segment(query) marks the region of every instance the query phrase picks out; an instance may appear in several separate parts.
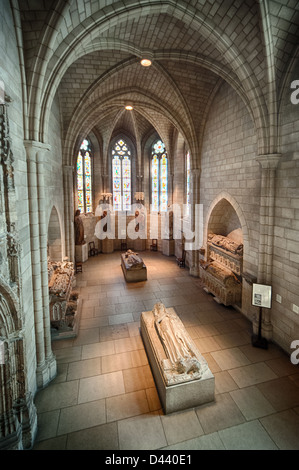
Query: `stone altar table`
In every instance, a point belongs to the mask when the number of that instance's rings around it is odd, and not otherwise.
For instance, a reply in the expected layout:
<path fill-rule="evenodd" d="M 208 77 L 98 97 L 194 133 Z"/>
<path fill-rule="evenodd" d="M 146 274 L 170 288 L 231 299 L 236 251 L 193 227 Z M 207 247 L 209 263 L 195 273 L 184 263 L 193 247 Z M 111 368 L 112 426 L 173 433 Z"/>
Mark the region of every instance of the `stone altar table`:
<path fill-rule="evenodd" d="M 141 334 L 149 360 L 159 395 L 165 414 L 201 405 L 214 400 L 215 386 L 215 379 L 208 366 L 207 362 L 200 353 L 185 329 L 181 321 L 173 308 L 165 308 L 163 304 L 157 303 L 151 311 L 141 313 Z"/>

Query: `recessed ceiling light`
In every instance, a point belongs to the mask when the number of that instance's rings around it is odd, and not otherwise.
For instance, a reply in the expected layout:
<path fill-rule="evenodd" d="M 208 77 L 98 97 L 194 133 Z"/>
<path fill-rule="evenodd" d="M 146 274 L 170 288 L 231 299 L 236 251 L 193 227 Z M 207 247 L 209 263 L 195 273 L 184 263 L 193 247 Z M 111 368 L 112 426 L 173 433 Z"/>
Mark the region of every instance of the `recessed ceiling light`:
<path fill-rule="evenodd" d="M 124 107 L 126 108 L 124 109 L 129 110 L 133 110 L 133 106 L 132 105 L 128 105 Z"/>
<path fill-rule="evenodd" d="M 149 59 L 145 58 L 143 58 L 140 62 L 142 66 L 147 67 L 151 65 L 152 63 L 153 62 Z"/>

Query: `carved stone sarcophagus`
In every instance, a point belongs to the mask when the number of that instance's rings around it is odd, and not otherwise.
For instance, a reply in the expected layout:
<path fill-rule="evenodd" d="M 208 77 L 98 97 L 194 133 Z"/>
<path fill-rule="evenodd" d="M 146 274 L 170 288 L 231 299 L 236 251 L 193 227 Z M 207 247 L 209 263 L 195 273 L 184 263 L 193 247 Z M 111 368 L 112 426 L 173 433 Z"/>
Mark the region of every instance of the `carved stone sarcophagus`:
<path fill-rule="evenodd" d="M 207 248 L 207 262 L 201 264 L 201 277 L 204 283 L 206 291 L 211 293 L 215 296 L 215 300 L 227 306 L 231 305 L 235 305 L 241 302 L 242 288 L 241 280 L 243 260 L 243 244 L 221 235 L 209 234 Z"/>

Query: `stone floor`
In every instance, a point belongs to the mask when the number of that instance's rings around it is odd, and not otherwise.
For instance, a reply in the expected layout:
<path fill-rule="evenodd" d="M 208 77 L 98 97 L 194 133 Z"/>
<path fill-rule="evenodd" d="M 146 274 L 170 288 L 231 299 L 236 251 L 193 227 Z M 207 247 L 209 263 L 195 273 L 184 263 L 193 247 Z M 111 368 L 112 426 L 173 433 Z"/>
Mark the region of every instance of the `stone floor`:
<path fill-rule="evenodd" d="M 219 305 L 201 287 L 200 280 L 189 276 L 188 270 L 177 267 L 174 257 L 169 258 L 157 252 L 144 252 L 142 256 L 147 266 L 149 280 L 128 285 L 123 279 L 119 252 L 109 255 L 100 254 L 83 264 L 83 273 L 77 274 L 77 288 L 83 300 L 83 305 L 78 338 L 56 341 L 52 345 L 57 358 L 58 372 L 56 379 L 45 389 L 37 393 L 35 400 L 38 412 L 38 432 L 34 449 L 61 450 L 143 450 L 168 449 L 181 450 L 204 449 L 210 450 L 259 449 L 299 449 L 299 367 L 292 364 L 289 357 L 272 343 L 266 351 L 251 346 L 251 325 L 242 315 L 233 309 Z M 216 396 L 214 402 L 167 416 L 163 414 L 139 331 L 140 312 L 150 310 L 156 301 L 162 301 L 166 307 L 174 307 L 197 346 L 206 359 L 215 377 Z"/>

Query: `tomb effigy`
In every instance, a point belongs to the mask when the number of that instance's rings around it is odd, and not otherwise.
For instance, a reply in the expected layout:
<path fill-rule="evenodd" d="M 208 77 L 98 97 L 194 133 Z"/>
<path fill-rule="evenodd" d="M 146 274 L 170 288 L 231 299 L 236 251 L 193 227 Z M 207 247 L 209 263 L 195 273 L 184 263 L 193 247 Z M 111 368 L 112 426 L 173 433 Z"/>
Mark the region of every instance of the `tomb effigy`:
<path fill-rule="evenodd" d="M 50 316 L 52 339 L 61 339 L 72 338 L 77 335 L 81 304 L 78 293 L 73 290 L 74 278 L 74 264 L 65 260 L 61 262 L 53 262 L 48 259 L 48 278 L 50 310 Z"/>
<path fill-rule="evenodd" d="M 166 414 L 200 405 L 214 400 L 215 381 L 206 361 L 187 332 L 183 324 L 173 308 L 167 308 L 161 303 L 156 303 L 152 311 L 143 312 L 141 316 L 141 334 L 149 360 L 162 405 Z"/>
<path fill-rule="evenodd" d="M 138 253 L 133 252 L 132 250 L 128 250 L 127 252 L 121 255 L 121 265 L 126 282 L 135 282 L 147 280 L 147 269 L 144 263 L 142 258 L 140 257 Z"/>
<path fill-rule="evenodd" d="M 207 252 L 207 262 L 203 262 L 200 269 L 205 291 L 214 295 L 216 301 L 225 305 L 225 306 L 238 304 L 241 300 L 242 292 L 242 286 L 241 281 L 243 258 L 243 244 L 228 237 L 211 233 L 208 235 Z"/>

